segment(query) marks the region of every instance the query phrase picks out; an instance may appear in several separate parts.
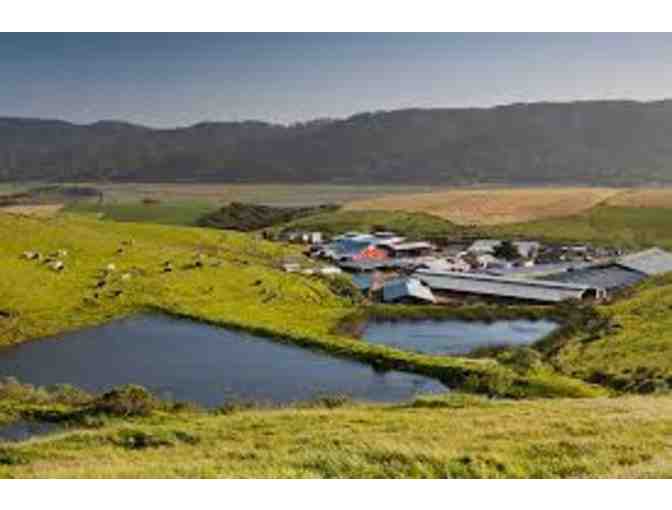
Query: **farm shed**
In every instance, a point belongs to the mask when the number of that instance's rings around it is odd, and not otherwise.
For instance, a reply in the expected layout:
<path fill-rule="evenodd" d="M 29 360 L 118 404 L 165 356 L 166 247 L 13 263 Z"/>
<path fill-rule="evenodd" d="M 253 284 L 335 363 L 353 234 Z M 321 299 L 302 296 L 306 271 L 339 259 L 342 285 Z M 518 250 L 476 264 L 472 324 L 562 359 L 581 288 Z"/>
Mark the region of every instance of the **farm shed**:
<path fill-rule="evenodd" d="M 434 257 L 421 260 L 417 268 L 427 270 L 431 272 L 467 272 L 471 270 L 471 266 L 461 258 L 439 258 Z"/>
<path fill-rule="evenodd" d="M 389 303 L 433 303 L 436 301 L 434 296 L 429 287 L 423 284 L 420 280 L 413 278 L 391 280 L 383 285 L 383 301 Z"/>
<path fill-rule="evenodd" d="M 375 247 L 375 239 L 370 236 L 362 236 L 345 239 L 341 239 L 329 244 L 324 251 L 324 255 L 335 260 L 343 261 L 354 260 L 377 260 L 387 258 L 387 253 L 381 249 Z"/>
<path fill-rule="evenodd" d="M 508 278 L 474 274 L 444 273 L 435 273 L 419 271 L 413 275 L 430 287 L 433 291 L 451 295 L 475 295 L 507 300 L 518 300 L 528 302 L 534 302 L 555 303 L 570 299 L 602 298 L 606 296 L 606 289 L 575 284 Z"/>
<path fill-rule="evenodd" d="M 570 271 L 544 276 L 543 280 L 583 285 L 598 286 L 610 290 L 615 290 L 631 286 L 646 278 L 646 275 L 638 271 L 635 271 L 613 264 L 608 265 L 587 267 Z"/>
<path fill-rule="evenodd" d="M 427 242 L 406 242 L 408 243 L 386 244 L 379 245 L 379 247 L 387 252 L 391 256 L 396 258 L 411 257 L 420 257 L 430 255 L 434 250 L 434 246 Z"/>
<path fill-rule="evenodd" d="M 576 271 L 590 267 L 593 267 L 594 263 L 578 262 L 561 262 L 557 263 L 538 264 L 530 266 L 521 266 L 488 268 L 485 272 L 490 275 L 494 276 L 524 278 L 542 278 L 547 276 L 564 275 L 564 273 Z M 555 281 L 564 281 L 561 277 Z"/>
<path fill-rule="evenodd" d="M 668 272 L 672 272 L 672 254 L 659 248 L 652 248 L 647 250 L 622 257 L 616 260 L 616 265 L 630 270 L 637 271 L 647 276 L 651 276 L 661 274 Z"/>

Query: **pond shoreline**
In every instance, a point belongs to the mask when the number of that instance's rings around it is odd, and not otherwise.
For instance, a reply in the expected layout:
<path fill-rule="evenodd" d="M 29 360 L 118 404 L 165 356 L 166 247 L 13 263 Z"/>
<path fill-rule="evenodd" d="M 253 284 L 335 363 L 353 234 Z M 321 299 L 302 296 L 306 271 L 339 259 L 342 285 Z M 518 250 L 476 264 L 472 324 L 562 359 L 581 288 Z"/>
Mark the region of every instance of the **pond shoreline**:
<path fill-rule="evenodd" d="M 296 346 L 342 359 L 363 362 L 380 371 L 398 371 L 430 377 L 439 381 L 450 389 L 461 389 L 471 392 L 507 398 L 562 397 L 591 397 L 605 395 L 604 391 L 594 385 L 550 371 L 524 376 L 511 371 L 493 359 L 485 358 L 477 359 L 464 356 L 435 356 L 409 352 L 385 346 L 361 342 L 356 335 L 348 332 L 353 326 L 369 320 L 416 320 L 455 318 L 467 321 L 489 321 L 517 318 L 533 319 L 552 318 L 562 325 L 545 342 L 552 344 L 558 339 L 562 341 L 578 329 L 570 318 L 573 313 L 553 307 L 499 307 L 483 306 L 454 308 L 422 306 L 378 305 L 361 307 L 342 318 L 327 337 L 315 337 L 279 332 L 270 328 L 252 326 L 229 320 L 210 318 L 165 307 L 150 305 L 136 308 L 129 313 L 107 317 L 103 320 L 94 322 L 91 326 L 101 326 L 114 321 L 149 313 L 156 313 L 183 320 L 224 328 L 243 333 L 258 335 L 278 343 Z M 40 338 L 31 338 L 25 342 L 39 341 L 90 327 L 78 328 Z"/>

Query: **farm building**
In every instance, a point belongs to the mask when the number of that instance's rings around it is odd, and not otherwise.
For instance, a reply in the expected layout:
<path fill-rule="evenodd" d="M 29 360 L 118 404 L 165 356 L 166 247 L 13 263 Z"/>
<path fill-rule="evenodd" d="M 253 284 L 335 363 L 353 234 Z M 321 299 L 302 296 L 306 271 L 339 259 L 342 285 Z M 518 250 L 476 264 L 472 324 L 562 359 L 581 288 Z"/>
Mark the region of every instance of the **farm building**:
<path fill-rule="evenodd" d="M 630 270 L 637 271 L 648 276 L 661 274 L 672 271 L 672 254 L 659 248 L 652 248 L 647 250 L 622 257 L 616 260 L 616 265 Z"/>
<path fill-rule="evenodd" d="M 386 251 L 389 256 L 396 258 L 408 258 L 428 256 L 434 251 L 434 246 L 427 242 L 408 242 L 404 243 L 401 242 L 397 243 L 391 243 L 379 244 L 378 247 Z"/>
<path fill-rule="evenodd" d="M 504 300 L 512 300 L 528 302 L 555 303 L 570 299 L 576 299 L 601 298 L 606 297 L 606 289 L 583 285 L 555 282 L 498 277 L 478 274 L 442 273 L 419 271 L 413 275 L 431 288 L 433 292 L 445 295 L 449 297 L 463 297 L 467 295 L 472 295 Z"/>
<path fill-rule="evenodd" d="M 471 270 L 471 266 L 461 258 L 448 257 L 444 258 L 429 257 L 420 261 L 417 267 L 419 269 L 424 269 L 433 272 L 467 272 Z"/>
<path fill-rule="evenodd" d="M 412 278 L 404 278 L 390 281 L 383 285 L 383 301 L 387 303 L 433 303 L 436 301 L 431 289 L 418 279 Z"/>
<path fill-rule="evenodd" d="M 547 276 L 562 274 L 579 270 L 594 266 L 594 263 L 578 262 L 560 262 L 556 263 L 551 263 L 506 267 L 487 268 L 485 273 L 494 276 L 524 278 L 541 278 Z"/>
<path fill-rule="evenodd" d="M 672 271 L 672 254 L 658 248 L 654 248 L 622 257 L 608 264 L 590 266 L 575 270 L 544 276 L 543 280 L 603 287 L 608 290 L 616 290 L 634 285 L 647 277 Z"/>
<path fill-rule="evenodd" d="M 359 235 L 346 238 L 342 238 L 329 244 L 324 251 L 323 255 L 334 260 L 342 261 L 359 260 L 380 260 L 388 257 L 387 252 L 381 249 L 376 247 L 376 237 L 365 235 Z"/>
<path fill-rule="evenodd" d="M 562 272 L 541 277 L 542 280 L 574 284 L 599 286 L 611 291 L 631 286 L 646 278 L 645 274 L 627 269 L 614 264 L 599 266 L 591 266 L 569 271 Z"/>

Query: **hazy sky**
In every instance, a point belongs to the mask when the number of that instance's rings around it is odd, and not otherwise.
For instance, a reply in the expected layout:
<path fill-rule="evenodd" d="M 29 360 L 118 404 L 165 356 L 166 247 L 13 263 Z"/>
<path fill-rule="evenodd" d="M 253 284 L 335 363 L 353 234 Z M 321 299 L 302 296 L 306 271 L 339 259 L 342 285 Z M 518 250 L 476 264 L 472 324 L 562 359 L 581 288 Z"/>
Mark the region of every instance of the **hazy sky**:
<path fill-rule="evenodd" d="M 361 111 L 410 107 L 445 107 L 482 106 L 525 101 L 624 98 L 645 100 L 672 97 L 672 34 L 0 34 L 0 116 L 24 116 L 61 119 L 84 123 L 105 119 L 118 119 L 161 127 L 192 124 L 201 121 L 257 119 L 287 123 L 319 117 L 343 117 Z"/>

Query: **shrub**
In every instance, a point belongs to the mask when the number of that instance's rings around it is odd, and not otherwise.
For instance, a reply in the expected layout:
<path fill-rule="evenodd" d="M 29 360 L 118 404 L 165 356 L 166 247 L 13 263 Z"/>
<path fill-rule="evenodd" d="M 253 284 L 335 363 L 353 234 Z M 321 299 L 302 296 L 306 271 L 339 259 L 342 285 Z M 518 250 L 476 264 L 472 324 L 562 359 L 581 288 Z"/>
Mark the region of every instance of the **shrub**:
<path fill-rule="evenodd" d="M 29 461 L 25 454 L 10 448 L 0 448 L 0 465 L 11 466 L 27 464 Z"/>
<path fill-rule="evenodd" d="M 542 355 L 536 350 L 526 347 L 519 347 L 505 352 L 498 356 L 497 360 L 505 364 L 520 373 L 522 373 L 542 367 Z"/>
<path fill-rule="evenodd" d="M 128 385 L 113 389 L 105 393 L 94 401 L 93 406 L 94 411 L 115 416 L 146 416 L 161 406 L 160 401 L 155 398 L 144 387 L 133 385 Z"/>
<path fill-rule="evenodd" d="M 135 450 L 139 449 L 154 448 L 165 446 L 172 446 L 172 442 L 166 438 L 138 430 L 121 430 L 114 441 L 118 445 L 125 448 Z"/>

